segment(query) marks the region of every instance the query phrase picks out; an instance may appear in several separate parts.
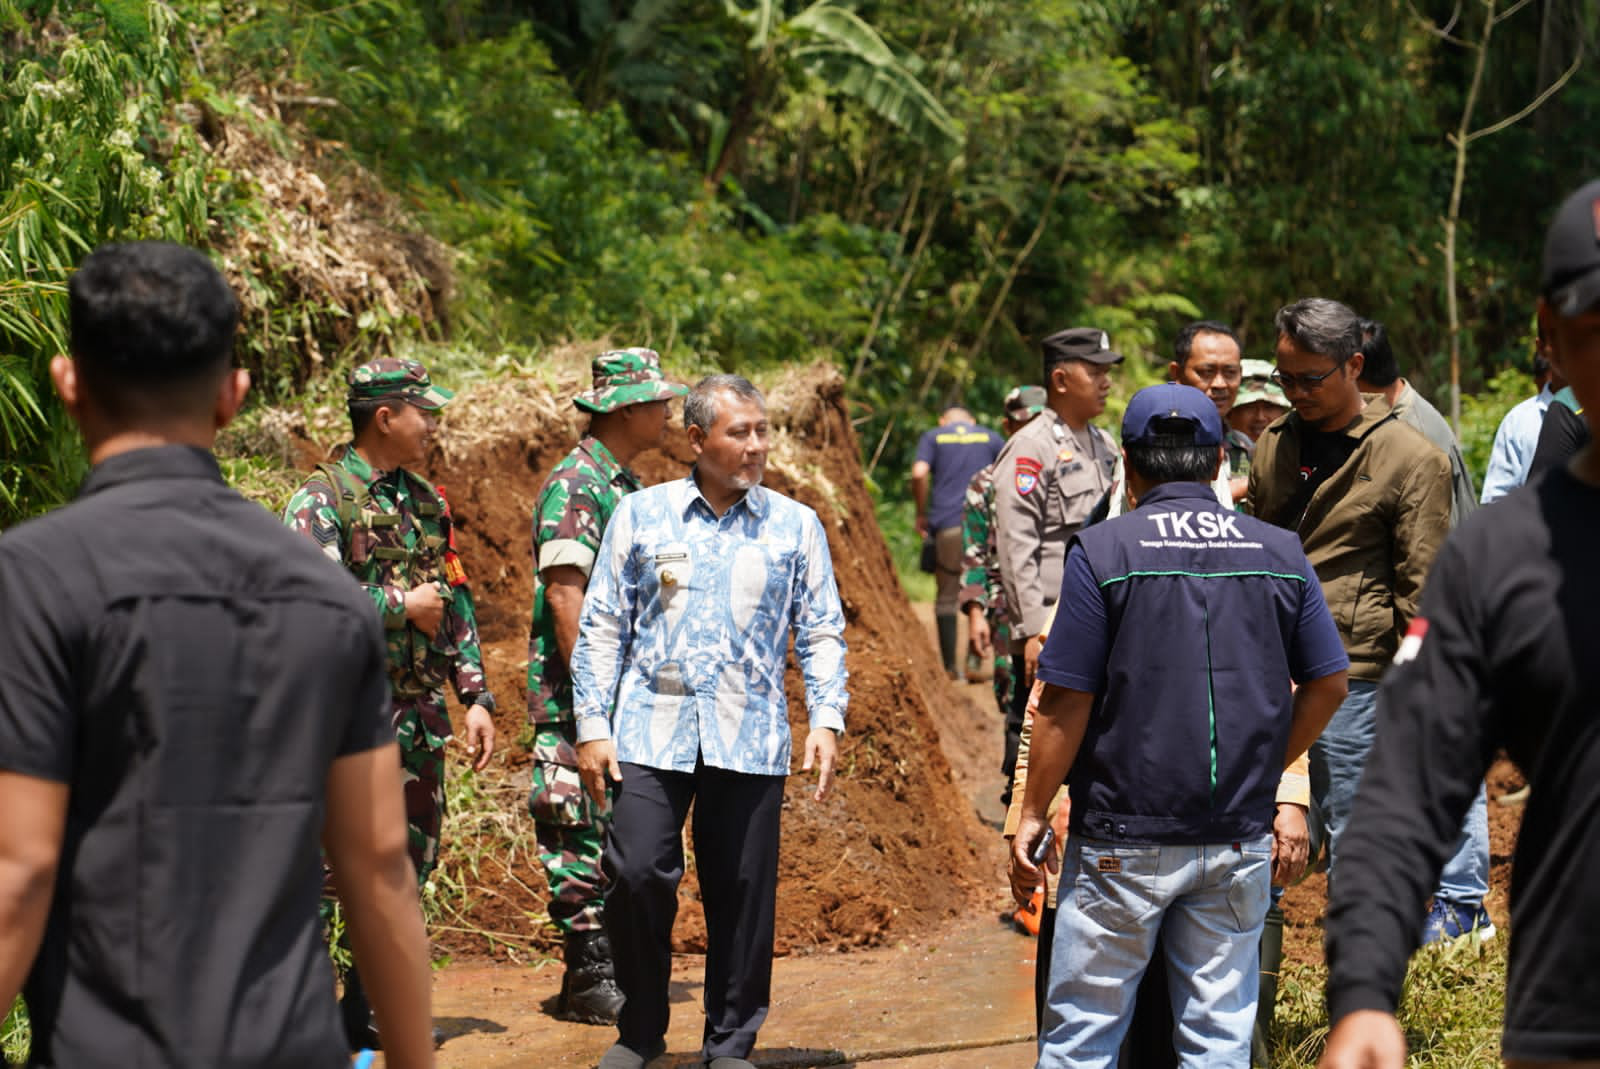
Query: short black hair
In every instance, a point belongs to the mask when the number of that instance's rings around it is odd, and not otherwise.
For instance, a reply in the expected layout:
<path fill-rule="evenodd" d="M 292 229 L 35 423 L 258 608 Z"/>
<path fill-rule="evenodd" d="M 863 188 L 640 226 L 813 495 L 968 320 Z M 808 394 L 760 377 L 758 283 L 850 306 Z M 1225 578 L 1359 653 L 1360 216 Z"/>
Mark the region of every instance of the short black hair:
<path fill-rule="evenodd" d="M 1210 482 L 1219 464 L 1219 448 L 1215 445 L 1197 445 L 1194 440 L 1194 425 L 1186 420 L 1160 420 L 1155 423 L 1156 434 L 1136 442 L 1124 442 L 1128 465 L 1150 484 L 1176 482 Z"/>
<path fill-rule="evenodd" d="M 237 297 L 207 257 L 194 249 L 166 242 L 143 241 L 101 246 L 85 259 L 69 282 L 70 345 L 85 389 L 107 410 L 120 417 L 143 418 L 210 401 L 210 393 L 230 365 L 240 308 Z"/>
<path fill-rule="evenodd" d="M 1380 387 L 1387 387 L 1399 378 L 1400 372 L 1385 327 L 1381 322 L 1363 318 L 1361 322 L 1362 340 L 1359 350 L 1365 358 L 1360 378 L 1369 384 Z"/>
<path fill-rule="evenodd" d="M 1174 340 L 1174 360 L 1181 367 L 1185 365 L 1192 352 L 1193 341 L 1199 335 L 1205 333 L 1219 334 L 1232 340 L 1242 354 L 1243 346 L 1234 330 L 1226 324 L 1211 320 L 1200 320 L 1188 324 L 1181 328 Z"/>
<path fill-rule="evenodd" d="M 351 425 L 352 439 L 359 439 L 373 421 L 378 410 L 384 407 L 394 408 L 401 400 L 397 398 L 358 398 L 347 401 L 347 409 Z"/>

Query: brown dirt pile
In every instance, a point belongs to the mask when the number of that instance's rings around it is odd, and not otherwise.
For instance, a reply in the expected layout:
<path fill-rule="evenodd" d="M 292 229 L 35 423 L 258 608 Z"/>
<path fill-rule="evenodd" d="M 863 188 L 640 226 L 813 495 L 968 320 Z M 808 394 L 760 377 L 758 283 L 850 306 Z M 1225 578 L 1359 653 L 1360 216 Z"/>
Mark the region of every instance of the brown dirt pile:
<path fill-rule="evenodd" d="M 766 385 L 775 435 L 766 484 L 816 509 L 827 531 L 846 615 L 851 700 L 836 792 L 821 805 L 810 799 L 815 779 L 795 775 L 786 790 L 776 941 L 780 952 L 817 947 L 870 946 L 923 929 L 966 906 L 976 885 L 978 827 L 956 789 L 929 713 L 930 702 L 951 700 L 950 689 L 897 581 L 860 469 L 857 440 L 847 417 L 841 377 L 829 366 L 794 371 Z M 524 713 L 526 639 L 531 592 L 530 516 L 547 471 L 577 442 L 581 420 L 567 400 L 582 387 L 590 348 L 553 353 L 543 369 L 557 381 L 503 380 L 466 389 L 447 410 L 430 472 L 447 488 L 457 517 L 460 547 L 474 586 L 491 685 L 502 706 L 496 723 L 506 744 L 504 774 L 519 786 L 527 783 Z M 549 946 L 554 936 L 543 924 L 544 875 L 526 845 L 512 857 L 460 841 L 445 844 L 447 866 L 470 854 L 476 870 L 473 907 L 440 941 L 455 952 L 517 953 L 517 943 Z M 664 446 L 634 464 L 648 484 L 683 476 L 692 456 L 679 427 Z M 703 919 L 692 871 L 684 882 L 675 944 L 683 951 L 704 949 Z M 805 731 L 803 689 L 792 656 L 787 687 L 798 739 Z M 520 809 L 525 796 L 512 790 L 506 800 Z M 524 810 L 518 814 L 531 841 L 531 825 Z"/>

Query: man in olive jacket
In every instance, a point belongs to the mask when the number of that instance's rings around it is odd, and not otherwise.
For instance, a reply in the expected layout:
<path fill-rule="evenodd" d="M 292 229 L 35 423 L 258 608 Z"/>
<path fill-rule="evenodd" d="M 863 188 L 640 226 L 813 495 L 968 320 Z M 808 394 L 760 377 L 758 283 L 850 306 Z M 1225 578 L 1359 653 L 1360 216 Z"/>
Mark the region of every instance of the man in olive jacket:
<path fill-rule="evenodd" d="M 1382 394 L 1362 395 L 1357 382 L 1363 369 L 1361 321 L 1350 308 L 1331 300 L 1309 297 L 1277 312 L 1276 380 L 1294 409 L 1260 435 L 1249 477 L 1248 508 L 1257 517 L 1297 532 L 1316 572 L 1350 660 L 1349 694 L 1311 751 L 1313 826 L 1327 844 L 1330 879 L 1357 785 L 1375 733 L 1377 685 L 1415 614 L 1424 580 L 1450 525 L 1451 475 L 1448 456 L 1396 417 Z"/>

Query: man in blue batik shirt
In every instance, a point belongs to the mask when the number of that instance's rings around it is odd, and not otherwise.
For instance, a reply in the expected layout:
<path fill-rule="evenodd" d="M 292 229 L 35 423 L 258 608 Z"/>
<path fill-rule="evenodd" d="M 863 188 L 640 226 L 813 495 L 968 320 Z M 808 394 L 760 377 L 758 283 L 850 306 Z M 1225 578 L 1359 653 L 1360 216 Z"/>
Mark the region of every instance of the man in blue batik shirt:
<path fill-rule="evenodd" d="M 624 497 L 605 532 L 592 572 L 571 663 L 580 773 L 591 795 L 602 803 L 613 780 L 612 823 L 602 863 L 606 875 L 605 922 L 625 1003 L 618 1021 L 619 1040 L 601 1057 L 600 1069 L 638 1069 L 663 1051 L 669 1016 L 670 938 L 684 863 L 681 831 L 692 801 L 697 870 L 707 925 L 704 1061 L 714 1069 L 744 1069 L 769 1005 L 781 804 L 792 751 L 783 678 L 790 633 L 804 678 L 810 726 L 801 767 L 819 771 L 818 802 L 829 789 L 846 706 L 844 620 L 823 528 L 814 511 L 762 486 L 769 435 L 763 395 L 743 377 L 716 374 L 698 383 L 685 400 L 686 433 L 698 459 L 690 476 Z"/>

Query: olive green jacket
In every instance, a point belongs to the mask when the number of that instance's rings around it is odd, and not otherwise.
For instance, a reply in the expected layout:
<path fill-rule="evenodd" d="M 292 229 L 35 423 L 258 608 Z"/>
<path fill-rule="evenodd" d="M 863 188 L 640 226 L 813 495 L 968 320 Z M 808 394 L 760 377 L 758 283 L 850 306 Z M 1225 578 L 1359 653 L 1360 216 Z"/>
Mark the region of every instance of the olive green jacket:
<path fill-rule="evenodd" d="M 1248 510 L 1255 516 L 1299 533 L 1305 552 L 1314 567 L 1351 662 L 1350 677 L 1376 682 L 1392 659 L 1415 612 L 1431 564 L 1451 525 L 1451 471 L 1448 457 L 1413 428 L 1396 419 L 1383 395 L 1369 394 L 1362 415 L 1343 432 L 1359 441 L 1350 459 L 1317 488 L 1300 517 L 1288 515 L 1300 478 L 1300 447 L 1305 424 L 1293 411 L 1267 428 L 1258 441 L 1249 477 Z"/>

